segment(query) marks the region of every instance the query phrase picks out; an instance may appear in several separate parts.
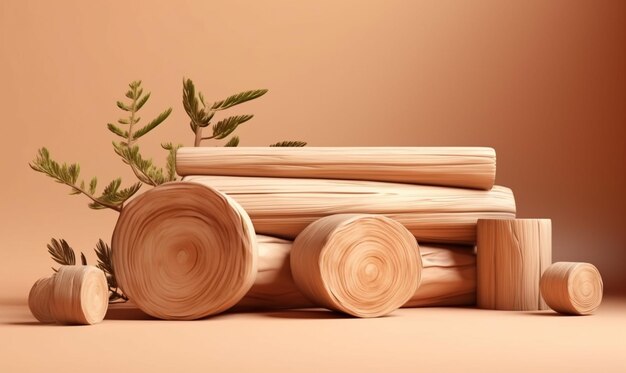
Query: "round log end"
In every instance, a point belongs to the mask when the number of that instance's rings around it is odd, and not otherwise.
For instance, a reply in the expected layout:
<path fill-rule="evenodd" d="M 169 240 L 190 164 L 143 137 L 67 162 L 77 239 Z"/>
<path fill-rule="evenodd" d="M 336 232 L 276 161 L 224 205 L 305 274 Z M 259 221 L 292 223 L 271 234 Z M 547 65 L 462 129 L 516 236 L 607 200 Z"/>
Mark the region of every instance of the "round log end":
<path fill-rule="evenodd" d="M 103 320 L 108 308 L 108 288 L 106 278 L 103 271 L 93 266 L 89 266 L 74 265 L 72 266 L 61 266 L 54 277 L 52 291 L 50 311 L 53 319 L 59 323 L 64 324 L 76 324 L 89 325 L 98 323 Z"/>
<path fill-rule="evenodd" d="M 541 278 L 541 292 L 544 299 L 548 306 L 559 313 L 575 315 L 587 315 L 593 313 L 599 306 L 602 300 L 603 292 L 603 284 L 601 276 L 596 267 L 588 263 L 566 262 L 557 262 L 548 267 Z"/>
<path fill-rule="evenodd" d="M 416 240 L 406 228 L 392 219 L 375 215 L 338 214 L 322 218 L 309 225 L 295 240 L 292 249 L 290 261 L 293 276 L 297 286 L 310 300 L 325 307 L 359 317 L 379 317 L 390 313 L 404 304 L 412 297 L 420 284 L 422 264 L 418 246 Z"/>
<path fill-rule="evenodd" d="M 231 198 L 209 187 L 191 182 L 173 182 L 161 185 L 137 197 L 124 208 L 118 220 L 112 239 L 112 257 L 118 283 L 126 295 L 143 311 L 157 318 L 185 320 L 197 319 L 222 312 L 236 304 L 243 297 L 253 284 L 257 269 L 257 251 L 254 228 L 246 212 Z"/>

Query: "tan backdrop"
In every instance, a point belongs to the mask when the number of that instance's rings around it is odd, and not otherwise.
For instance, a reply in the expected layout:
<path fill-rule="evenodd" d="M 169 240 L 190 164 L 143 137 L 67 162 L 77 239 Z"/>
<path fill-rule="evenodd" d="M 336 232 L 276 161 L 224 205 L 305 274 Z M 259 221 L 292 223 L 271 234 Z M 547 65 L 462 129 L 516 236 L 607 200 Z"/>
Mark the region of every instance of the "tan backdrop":
<path fill-rule="evenodd" d="M 149 155 L 164 157 L 157 144 L 169 140 L 190 145 L 193 141 L 181 103 L 181 78 L 191 76 L 209 99 L 217 99 L 243 89 L 269 88 L 269 95 L 236 111 L 257 115 L 241 129 L 242 145 L 262 145 L 284 139 L 303 139 L 316 146 L 401 146 L 480 145 L 495 147 L 498 153 L 498 183 L 514 188 L 520 217 L 549 217 L 553 219 L 555 260 L 589 261 L 600 267 L 608 292 L 617 292 L 626 282 L 625 162 L 626 158 L 626 2 L 620 1 L 367 1 L 198 1 L 157 2 L 13 1 L 0 2 L 0 104 L 2 120 L 1 172 L 3 176 L 1 205 L 0 297 L 22 302 L 35 279 L 51 271 L 45 246 L 51 237 L 64 237 L 94 260 L 92 249 L 99 237 L 109 240 L 117 213 L 87 210 L 85 198 L 67 195 L 68 189 L 27 168 L 39 146 L 47 145 L 57 159 L 80 161 L 85 177 L 96 175 L 104 181 L 119 175 L 130 181 L 132 176 L 112 151 L 106 123 L 119 118 L 115 100 L 122 98 L 128 81 L 141 78 L 154 96 L 143 110 L 145 118 L 171 105 L 175 111 L 166 123 L 143 140 Z"/>

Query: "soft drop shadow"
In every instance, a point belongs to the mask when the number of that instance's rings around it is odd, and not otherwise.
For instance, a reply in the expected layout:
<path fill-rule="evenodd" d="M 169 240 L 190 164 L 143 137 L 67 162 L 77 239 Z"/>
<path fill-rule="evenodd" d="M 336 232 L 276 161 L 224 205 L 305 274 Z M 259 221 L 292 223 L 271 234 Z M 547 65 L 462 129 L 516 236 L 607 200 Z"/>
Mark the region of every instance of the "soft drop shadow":
<path fill-rule="evenodd" d="M 299 309 L 295 310 L 289 310 L 270 312 L 263 313 L 262 315 L 266 317 L 288 319 L 352 319 L 357 320 L 362 318 L 360 318 L 349 315 L 333 311 L 321 309 Z M 394 315 L 387 315 L 378 318 L 394 317 Z"/>

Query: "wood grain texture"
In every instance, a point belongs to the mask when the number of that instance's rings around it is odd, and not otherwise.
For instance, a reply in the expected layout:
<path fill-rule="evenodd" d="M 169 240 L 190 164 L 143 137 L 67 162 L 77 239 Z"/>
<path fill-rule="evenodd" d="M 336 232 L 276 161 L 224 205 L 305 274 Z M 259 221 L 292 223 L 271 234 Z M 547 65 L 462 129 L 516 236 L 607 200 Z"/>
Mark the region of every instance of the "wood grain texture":
<path fill-rule="evenodd" d="M 468 306 L 476 304 L 476 256 L 473 251 L 473 247 L 444 245 L 420 244 L 420 251 L 422 263 L 421 284 L 412 296 L 402 307 L 451 306 Z M 236 305 L 234 309 L 294 309 L 315 307 L 315 304 L 305 297 L 298 289 L 292 277 L 289 257 L 293 242 L 270 236 L 257 235 L 259 254 L 258 274 L 253 286 L 243 299 Z"/>
<path fill-rule="evenodd" d="M 403 225 L 421 242 L 464 244 L 476 244 L 476 220 L 483 219 L 515 218 L 515 201 L 512 191 L 506 187 L 496 186 L 489 191 L 369 181 L 313 179 L 213 176 L 186 176 L 183 180 L 196 182 L 215 188 L 227 194 L 242 205 L 252 219 L 257 233 L 292 239 L 313 221 L 325 216 L 341 213 L 359 213 L 380 214 L 395 219 Z"/>
<path fill-rule="evenodd" d="M 379 215 L 355 214 L 337 214 L 318 219 L 301 232 L 296 238 L 293 244 L 290 257 L 292 275 L 299 290 L 317 305 L 358 317 L 379 317 L 389 314 L 400 307 L 409 300 L 419 286 L 421 279 L 422 264 L 416 240 L 407 229 L 395 220 Z"/>
<path fill-rule="evenodd" d="M 74 265 L 76 266 L 61 266 L 56 274 L 50 277 L 38 280 L 31 289 L 28 302 L 31 312 L 39 321 L 47 323 L 54 322 L 62 324 L 70 324 L 89 325 L 101 322 L 106 314 L 108 306 L 108 288 L 104 272 L 93 266 Z"/>
<path fill-rule="evenodd" d="M 188 147 L 177 150 L 176 168 L 178 175 L 216 175 L 309 178 L 349 179 L 435 185 L 488 190 L 494 186 L 496 167 L 496 154 L 494 149 L 485 147 L 315 147 L 293 148 L 271 147 Z"/>
<path fill-rule="evenodd" d="M 173 182 L 161 185 L 142 194 L 126 205 L 119 217 L 112 237 L 112 257 L 118 283 L 128 297 L 134 301 L 141 310 L 157 318 L 185 320 L 196 319 L 222 312 L 235 304 L 248 292 L 257 274 L 257 250 L 254 228 L 245 211 L 231 198 L 207 186 L 189 182 Z"/>
<path fill-rule="evenodd" d="M 547 305 L 541 296 L 539 287 L 541 275 L 551 263 L 551 221 L 547 219 L 508 219 L 506 220 L 479 220 L 477 227 L 477 303 L 480 308 L 506 310 L 538 310 L 547 309 Z"/>
<path fill-rule="evenodd" d="M 602 300 L 603 292 L 603 282 L 600 274 L 597 268 L 591 264 L 587 263 L 571 262 L 557 262 L 548 267 L 541 278 L 540 286 L 542 295 L 549 307 L 558 312 L 573 315 L 588 315 L 593 313 L 599 307 Z"/>

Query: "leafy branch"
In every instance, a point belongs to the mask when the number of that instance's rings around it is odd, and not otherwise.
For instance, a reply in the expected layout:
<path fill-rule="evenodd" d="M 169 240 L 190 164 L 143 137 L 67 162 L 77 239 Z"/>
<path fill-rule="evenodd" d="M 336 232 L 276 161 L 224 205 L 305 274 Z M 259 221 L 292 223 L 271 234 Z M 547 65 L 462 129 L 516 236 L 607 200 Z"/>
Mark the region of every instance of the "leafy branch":
<path fill-rule="evenodd" d="M 121 179 L 118 178 L 110 182 L 98 197 L 96 194 L 98 180 L 94 176 L 87 185 L 84 180 L 78 181 L 80 173 L 80 166 L 76 163 L 68 164 L 64 163 L 60 164 L 51 158 L 48 150 L 45 147 L 38 150 L 38 154 L 33 163 L 28 163 L 33 170 L 46 174 L 57 182 L 71 187 L 70 195 L 74 195 L 83 194 L 93 201 L 88 206 L 93 209 L 101 209 L 108 208 L 120 212 L 124 203 L 138 191 L 142 183 L 136 183 L 127 188 L 121 189 Z"/>
<path fill-rule="evenodd" d="M 269 91 L 266 89 L 262 89 L 246 91 L 230 96 L 223 100 L 217 101 L 209 105 L 206 102 L 204 96 L 200 91 L 196 93 L 196 89 L 191 79 L 183 79 L 183 105 L 187 114 L 190 119 L 190 127 L 195 136 L 194 141 L 194 146 L 199 146 L 203 140 L 208 140 L 213 139 L 220 140 L 225 138 L 232 134 L 240 125 L 252 119 L 254 115 L 250 114 L 230 116 L 215 123 L 212 127 L 212 134 L 208 136 L 203 136 L 203 129 L 212 125 L 211 121 L 217 112 L 259 98 Z M 271 146 L 305 146 L 307 143 L 300 141 L 282 141 Z M 240 140 L 238 136 L 232 136 L 224 146 L 230 147 L 234 147 L 238 146 Z"/>
<path fill-rule="evenodd" d="M 151 93 L 145 93 L 141 85 L 141 81 L 137 80 L 129 83 L 129 89 L 126 93 L 127 102 L 117 101 L 117 106 L 123 111 L 128 113 L 127 117 L 118 119 L 118 124 L 127 126 L 127 129 L 123 129 L 117 125 L 110 123 L 107 124 L 107 128 L 114 134 L 122 138 L 122 141 L 117 142 L 113 142 L 114 151 L 121 157 L 124 162 L 130 166 L 134 174 L 141 182 L 152 186 L 156 186 L 166 182 L 176 180 L 175 167 L 168 161 L 165 171 L 155 165 L 151 159 L 144 159 L 140 152 L 139 146 L 135 144 L 137 140 L 153 130 L 167 119 L 172 111 L 172 107 L 165 110 L 147 124 L 139 129 L 135 127 L 141 119 L 138 115 L 139 110 L 144 106 L 150 97 Z M 169 151 L 168 159 L 175 155 L 176 151 L 181 145 L 174 146 L 170 145 L 164 148 Z"/>
<path fill-rule="evenodd" d="M 116 281 L 111 256 L 111 249 L 101 238 L 96 245 L 95 251 L 98 259 L 96 266 L 104 272 L 106 278 L 109 291 L 109 302 L 113 302 L 117 300 L 127 301 L 128 299 L 121 291 Z M 52 238 L 51 243 L 47 245 L 48 251 L 54 261 L 61 265 L 76 265 L 76 253 L 64 239 L 59 240 Z M 81 252 L 80 254 L 81 260 L 81 265 L 88 265 L 85 255 Z M 56 273 L 59 269 L 52 268 Z"/>

